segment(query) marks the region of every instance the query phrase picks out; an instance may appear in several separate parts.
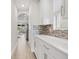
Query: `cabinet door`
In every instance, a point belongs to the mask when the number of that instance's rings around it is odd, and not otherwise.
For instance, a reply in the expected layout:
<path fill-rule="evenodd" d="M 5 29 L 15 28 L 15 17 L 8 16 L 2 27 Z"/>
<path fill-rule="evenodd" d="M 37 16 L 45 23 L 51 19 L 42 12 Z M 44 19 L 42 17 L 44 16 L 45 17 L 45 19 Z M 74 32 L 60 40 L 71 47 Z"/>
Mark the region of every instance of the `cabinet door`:
<path fill-rule="evenodd" d="M 51 54 L 54 52 L 54 50 L 51 51 L 51 47 L 50 45 L 44 42 L 43 46 L 44 48 L 44 59 L 56 59 L 54 55 L 55 54 Z M 51 52 L 50 54 L 50 50 Z"/>
<path fill-rule="evenodd" d="M 67 54 L 66 54 L 58 49 L 44 42 L 43 46 L 44 48 L 44 59 L 46 58 L 49 59 L 68 59 L 68 58 Z"/>
<path fill-rule="evenodd" d="M 50 52 L 49 50 L 49 55 L 50 53 L 51 57 L 54 57 L 56 59 L 68 59 L 67 53 L 66 55 L 64 52 L 63 52 L 54 47 L 51 47 Z"/>
<path fill-rule="evenodd" d="M 38 59 L 43 59 L 43 48 L 42 41 L 40 39 L 36 39 L 36 46 L 35 51 L 37 58 Z"/>
<path fill-rule="evenodd" d="M 53 56 L 50 56 L 52 55 L 48 53 L 44 53 L 44 59 L 57 59 Z"/>
<path fill-rule="evenodd" d="M 61 9 L 62 1 L 63 0 L 53 0 L 53 4 L 52 2 L 53 6 L 52 4 L 53 8 L 53 12 L 55 13 L 59 13 L 60 9 Z"/>
<path fill-rule="evenodd" d="M 45 49 L 44 53 L 43 56 L 44 54 L 44 59 L 56 59 L 56 57 L 52 54 L 53 52 L 53 50 L 50 54 L 50 47 L 49 49 Z"/>
<path fill-rule="evenodd" d="M 63 0 L 63 10 L 62 10 L 64 13 L 64 15 L 61 15 L 65 18 L 68 18 L 68 0 Z"/>

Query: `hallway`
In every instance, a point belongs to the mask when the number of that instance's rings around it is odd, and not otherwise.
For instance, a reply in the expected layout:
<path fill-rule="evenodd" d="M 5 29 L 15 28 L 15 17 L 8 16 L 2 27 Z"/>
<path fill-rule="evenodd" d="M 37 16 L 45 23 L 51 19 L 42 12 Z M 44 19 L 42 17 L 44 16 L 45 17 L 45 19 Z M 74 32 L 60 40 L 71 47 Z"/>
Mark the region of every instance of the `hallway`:
<path fill-rule="evenodd" d="M 28 44 L 24 38 L 25 38 L 23 34 L 22 37 L 18 39 L 18 42 L 17 47 L 12 56 L 11 59 L 36 59 L 33 53 L 32 53 L 30 48 Z"/>

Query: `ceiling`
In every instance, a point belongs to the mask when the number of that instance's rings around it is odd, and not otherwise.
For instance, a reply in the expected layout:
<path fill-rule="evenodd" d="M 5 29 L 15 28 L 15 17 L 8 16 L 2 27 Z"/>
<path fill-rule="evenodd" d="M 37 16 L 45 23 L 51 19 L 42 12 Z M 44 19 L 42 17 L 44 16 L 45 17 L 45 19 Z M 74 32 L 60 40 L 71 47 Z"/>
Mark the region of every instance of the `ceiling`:
<path fill-rule="evenodd" d="M 13 0 L 11 1 L 15 3 L 13 4 L 17 7 L 16 8 L 21 10 L 22 9 L 28 9 L 30 4 L 30 2 L 39 2 L 41 0 Z"/>
<path fill-rule="evenodd" d="M 16 6 L 17 9 L 27 9 L 28 8 L 30 3 L 29 4 L 30 0 L 15 0 L 13 1 L 15 6 Z"/>

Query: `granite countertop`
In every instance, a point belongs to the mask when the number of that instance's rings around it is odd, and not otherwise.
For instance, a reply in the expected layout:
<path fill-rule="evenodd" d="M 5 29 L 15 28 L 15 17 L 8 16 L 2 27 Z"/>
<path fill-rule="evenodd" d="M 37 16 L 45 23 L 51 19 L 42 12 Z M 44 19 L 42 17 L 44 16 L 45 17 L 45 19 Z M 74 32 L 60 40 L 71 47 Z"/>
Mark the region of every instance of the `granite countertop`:
<path fill-rule="evenodd" d="M 40 34 L 51 36 L 61 38 L 69 40 L 68 39 L 68 30 L 54 30 L 50 33 L 42 33 Z"/>
<path fill-rule="evenodd" d="M 66 30 L 55 30 L 51 33 L 46 34 L 48 35 L 61 38 L 68 39 L 68 31 Z"/>

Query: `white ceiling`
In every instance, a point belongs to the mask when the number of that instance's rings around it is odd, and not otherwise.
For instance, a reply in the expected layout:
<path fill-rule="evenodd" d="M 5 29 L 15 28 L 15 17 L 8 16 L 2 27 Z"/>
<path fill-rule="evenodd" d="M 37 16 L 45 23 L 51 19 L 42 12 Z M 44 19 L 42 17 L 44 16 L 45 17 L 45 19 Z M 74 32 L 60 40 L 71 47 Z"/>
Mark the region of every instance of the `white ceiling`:
<path fill-rule="evenodd" d="M 13 2 L 14 4 L 15 5 L 17 9 L 25 9 L 29 7 L 30 1 L 31 0 L 12 0 L 12 4 Z"/>
<path fill-rule="evenodd" d="M 39 2 L 41 0 L 12 0 L 13 3 L 14 1 L 14 5 L 15 5 L 17 9 L 28 9 L 30 4 L 30 2 Z"/>

